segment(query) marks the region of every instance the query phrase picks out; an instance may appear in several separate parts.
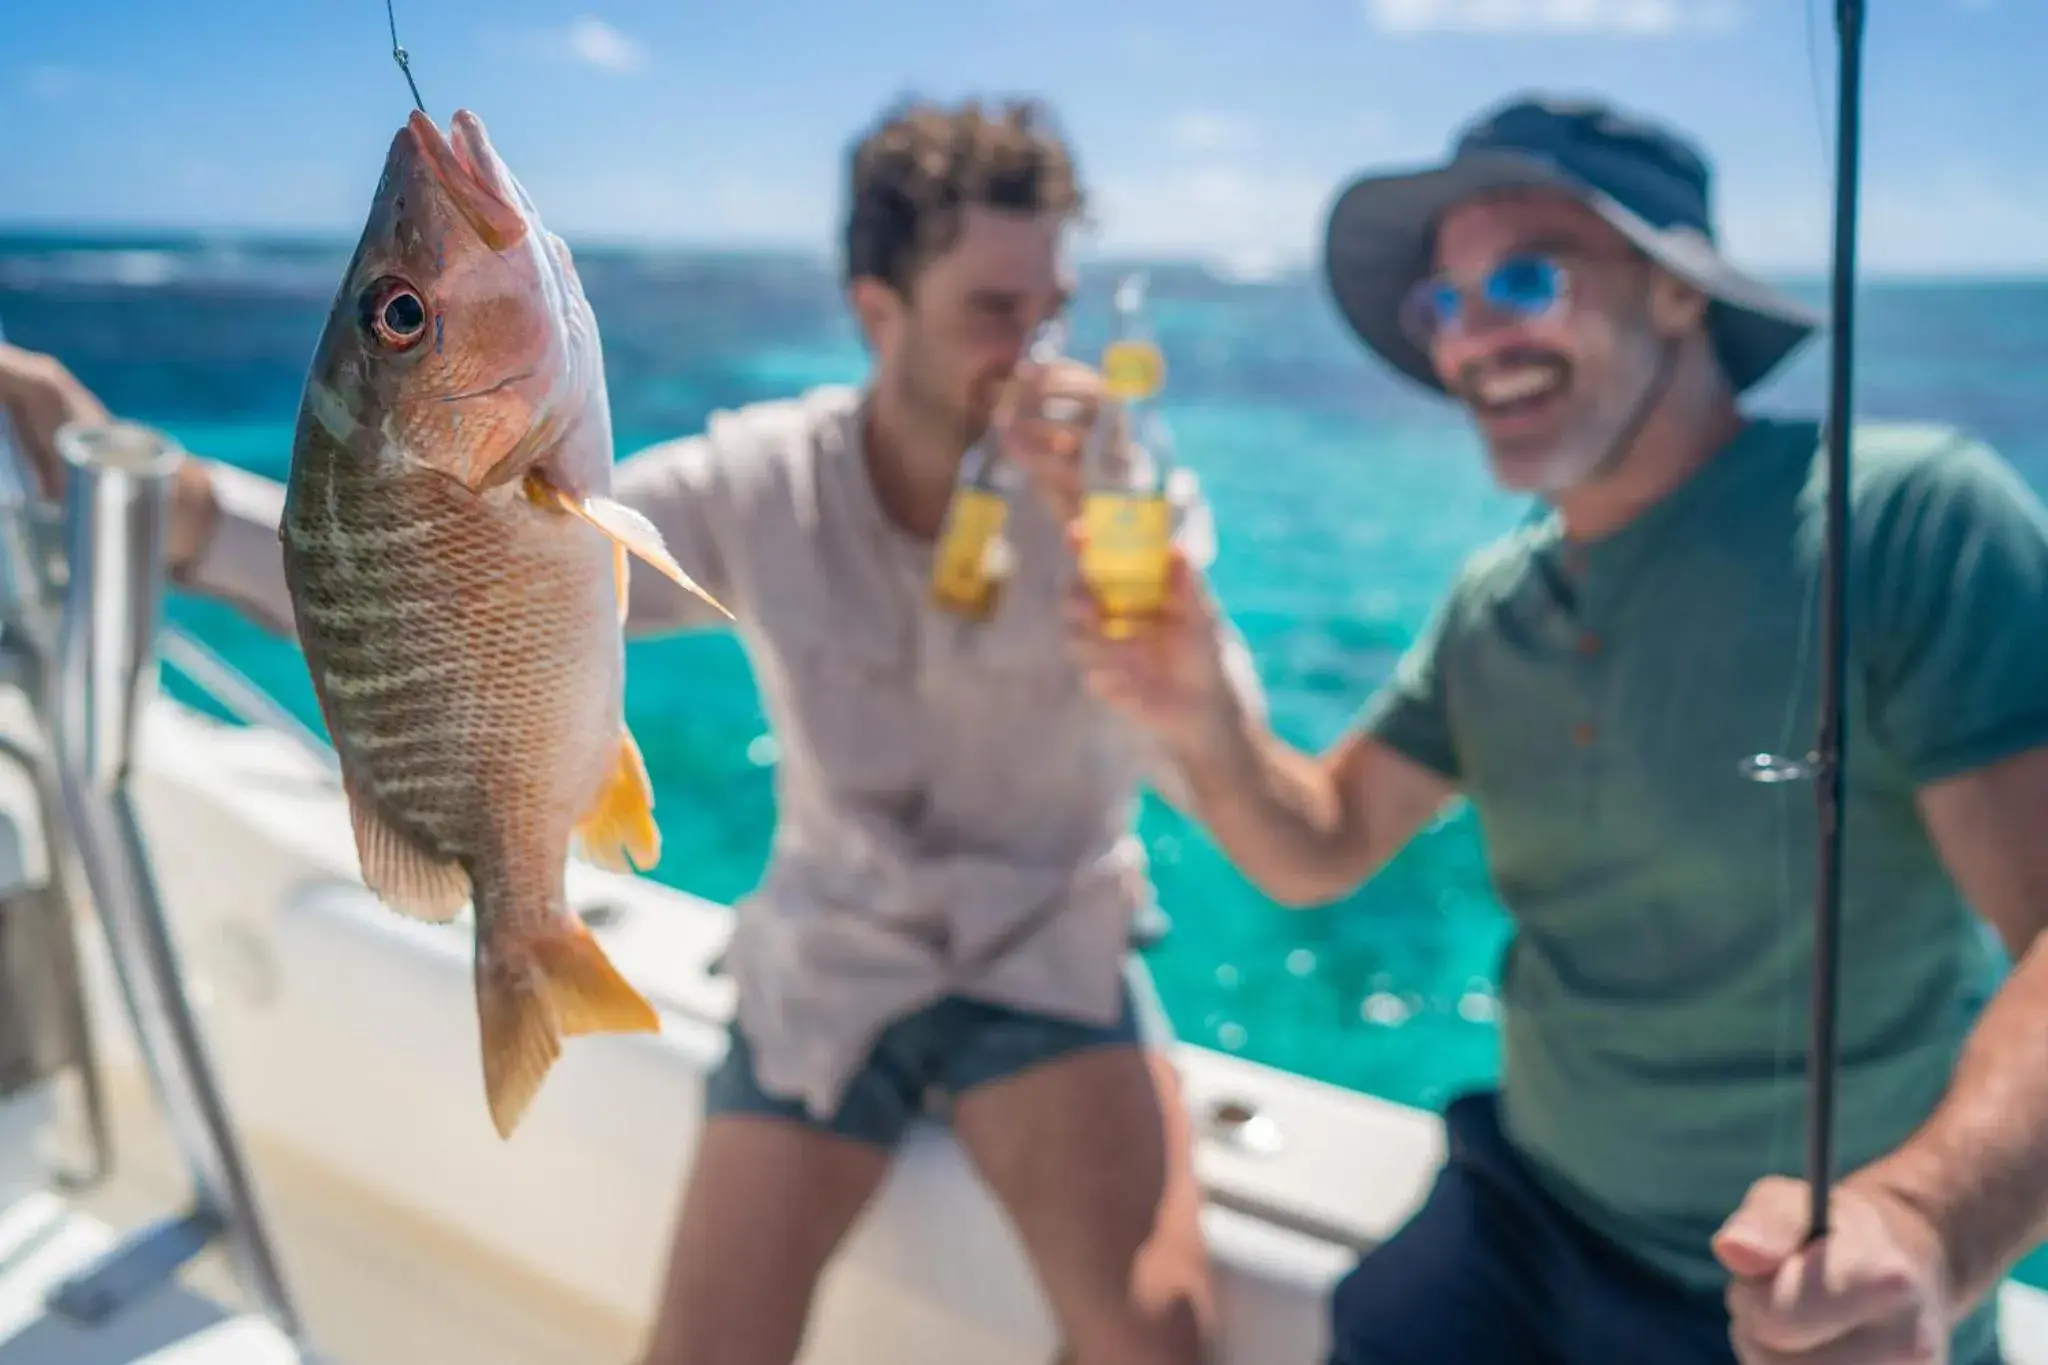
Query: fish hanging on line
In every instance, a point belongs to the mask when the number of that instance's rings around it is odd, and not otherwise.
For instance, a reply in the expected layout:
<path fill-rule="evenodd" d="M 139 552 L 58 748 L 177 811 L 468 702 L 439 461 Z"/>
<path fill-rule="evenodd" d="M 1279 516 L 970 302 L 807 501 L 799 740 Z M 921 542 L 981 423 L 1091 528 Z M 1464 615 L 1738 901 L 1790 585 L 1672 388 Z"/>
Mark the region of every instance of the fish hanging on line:
<path fill-rule="evenodd" d="M 598 330 L 566 245 L 547 229 L 473 113 L 457 112 L 446 137 L 419 112 L 394 137 L 364 230 L 320 337 L 302 396 L 280 536 L 298 636 L 341 769 L 364 881 L 394 911 L 442 923 L 474 904 L 475 986 L 487 1107 L 500 1137 L 510 1137 L 570 1035 L 659 1031 L 657 1012 L 618 972 L 566 899 L 566 864 L 573 848 L 608 870 L 651 869 L 661 850 L 648 775 L 623 715 L 623 624 L 631 559 L 637 557 L 711 602 L 668 553 L 651 522 L 610 498 L 613 446 Z"/>

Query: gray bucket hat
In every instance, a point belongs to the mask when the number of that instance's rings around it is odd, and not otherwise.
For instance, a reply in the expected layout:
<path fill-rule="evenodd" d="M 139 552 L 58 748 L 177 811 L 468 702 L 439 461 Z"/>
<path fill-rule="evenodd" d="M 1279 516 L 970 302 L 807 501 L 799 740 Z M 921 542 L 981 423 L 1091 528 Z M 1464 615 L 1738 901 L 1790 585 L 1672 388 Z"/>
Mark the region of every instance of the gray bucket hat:
<path fill-rule="evenodd" d="M 1361 177 L 1340 193 L 1329 215 L 1324 255 L 1327 282 L 1339 311 L 1364 342 L 1401 372 L 1433 390 L 1444 391 L 1427 355 L 1404 333 L 1398 316 L 1406 294 L 1431 269 L 1435 223 L 1452 206 L 1485 193 L 1514 188 L 1550 188 L 1572 195 L 1599 214 L 1654 261 L 1710 296 L 1708 326 L 1723 366 L 1738 392 L 1753 386 L 1821 326 L 1821 318 L 1788 296 L 1730 263 L 1716 248 L 1710 206 L 1711 170 L 1699 150 L 1672 131 L 1602 103 L 1526 95 L 1499 106 L 1462 130 L 1450 160 L 1431 168 Z"/>

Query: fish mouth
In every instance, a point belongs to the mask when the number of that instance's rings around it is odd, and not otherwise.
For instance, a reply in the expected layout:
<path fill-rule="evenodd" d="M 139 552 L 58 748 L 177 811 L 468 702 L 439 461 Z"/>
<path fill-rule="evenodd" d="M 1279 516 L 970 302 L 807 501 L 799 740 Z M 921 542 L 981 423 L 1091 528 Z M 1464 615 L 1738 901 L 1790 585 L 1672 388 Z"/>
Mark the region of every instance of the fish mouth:
<path fill-rule="evenodd" d="M 527 232 L 526 219 L 514 202 L 498 160 L 479 119 L 467 109 L 458 111 L 451 122 L 451 136 L 446 139 L 428 116 L 416 109 L 408 116 L 407 129 L 416 151 L 457 209 L 491 251 L 502 252 L 521 240 Z"/>

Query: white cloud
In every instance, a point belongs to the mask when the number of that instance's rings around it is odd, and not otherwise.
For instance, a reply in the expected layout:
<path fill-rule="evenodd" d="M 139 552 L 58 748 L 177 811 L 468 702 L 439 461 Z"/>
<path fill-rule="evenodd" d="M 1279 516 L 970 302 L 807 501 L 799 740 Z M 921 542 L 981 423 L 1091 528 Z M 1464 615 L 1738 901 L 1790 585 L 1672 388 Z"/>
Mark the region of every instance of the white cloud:
<path fill-rule="evenodd" d="M 1167 143 L 1176 151 L 1198 154 L 1248 150 L 1255 140 L 1250 127 L 1242 120 L 1230 115 L 1210 111 L 1190 110 L 1177 115 L 1169 124 L 1166 131 Z"/>
<path fill-rule="evenodd" d="M 1251 275 L 1311 261 L 1320 236 L 1321 216 L 1336 185 L 1326 176 L 1270 167 L 1253 168 L 1234 162 L 1214 161 L 1141 175 L 1104 180 L 1097 188 L 1100 236 L 1097 244 L 1104 250 L 1204 259 Z"/>
<path fill-rule="evenodd" d="M 1741 16 L 1741 0 L 1365 0 L 1368 20 L 1378 30 L 1399 36 L 1433 33 L 1454 33 L 1507 35 L 1553 33 L 1641 37 L 1663 37 L 1685 32 L 1720 31 L 1733 27 Z"/>
<path fill-rule="evenodd" d="M 1860 195 L 1856 264 L 1859 275 L 1970 275 L 2039 274 L 2048 263 L 2038 225 L 2048 214 L 2048 197 L 2034 195 L 1982 167 L 1956 163 L 1914 177 L 1866 180 Z M 1763 273 L 1815 276 L 1828 270 L 1833 234 L 1833 187 L 1826 177 L 1792 185 L 1747 181 L 1726 186 L 1717 196 L 1723 208 L 1722 241 L 1732 260 Z"/>
<path fill-rule="evenodd" d="M 1975 166 L 1954 163 L 1914 183 L 1889 182 L 1872 186 L 1865 196 L 1858 255 L 1873 271 L 1970 274 L 2040 272 L 2048 262 L 2039 227 L 2048 213 L 2048 196 L 2022 190 L 2012 179 Z"/>
<path fill-rule="evenodd" d="M 486 26 L 480 39 L 489 53 L 515 60 L 566 63 L 620 76 L 632 76 L 649 69 L 652 54 L 644 43 L 597 17 L 585 14 L 566 24 L 541 27 Z"/>
<path fill-rule="evenodd" d="M 1119 174 L 1097 174 L 1092 183 L 1097 228 L 1086 244 L 1087 249 L 1194 259 L 1249 276 L 1312 264 L 1320 247 L 1327 208 L 1339 189 L 1366 164 L 1427 158 L 1441 153 L 1437 136 L 1422 137 L 1382 111 L 1365 108 L 1338 119 L 1327 137 L 1311 148 L 1260 136 L 1250 123 L 1211 111 L 1186 111 L 1168 124 L 1165 141 L 1171 153 Z"/>
<path fill-rule="evenodd" d="M 1298 161 L 1273 164 L 1256 152 L 1241 156 L 1212 156 L 1097 180 L 1097 230 L 1090 249 L 1196 259 L 1248 273 L 1315 264 L 1329 204 L 1356 168 Z M 2048 198 L 1982 167 L 1957 163 L 1920 177 L 1865 181 L 1856 265 L 1867 276 L 2037 274 L 2048 268 L 2048 252 L 2037 225 L 2048 216 Z M 1826 270 L 1832 241 L 1832 187 L 1823 176 L 1807 181 L 1738 180 L 1720 190 L 1723 246 L 1736 262 L 1767 275 L 1817 276 Z M 1375 149 L 1359 161 L 1432 156 L 1436 150 L 1400 145 L 1394 154 Z"/>
<path fill-rule="evenodd" d="M 1356 147 L 1367 150 L 1382 151 L 1394 144 L 1399 130 L 1395 120 L 1383 111 L 1367 109 L 1355 113 L 1339 125 Z"/>
<path fill-rule="evenodd" d="M 584 15 L 577 18 L 569 25 L 563 40 L 569 55 L 586 65 L 621 73 L 635 73 L 645 68 L 649 56 L 643 44 L 594 16 Z"/>

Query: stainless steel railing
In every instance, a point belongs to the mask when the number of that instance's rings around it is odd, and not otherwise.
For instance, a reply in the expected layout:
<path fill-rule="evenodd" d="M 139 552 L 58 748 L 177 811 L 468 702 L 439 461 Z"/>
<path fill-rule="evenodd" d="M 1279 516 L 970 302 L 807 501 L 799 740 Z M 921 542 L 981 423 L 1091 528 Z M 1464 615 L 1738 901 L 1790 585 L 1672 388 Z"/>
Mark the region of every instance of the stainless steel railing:
<path fill-rule="evenodd" d="M 164 434 L 133 422 L 70 426 L 58 434 L 67 482 L 60 516 L 43 503 L 5 428 L 0 426 L 0 679 L 25 696 L 43 741 L 35 776 L 53 884 L 81 887 L 104 932 L 121 995 L 159 1104 L 193 1182 L 191 1208 L 135 1233 L 49 1294 L 50 1311 L 85 1324 L 106 1321 L 165 1283 L 205 1248 L 223 1246 L 252 1305 L 297 1344 L 304 1333 L 189 1001 L 132 793 L 140 715 L 157 686 L 169 482 L 185 454 Z M 171 645 L 198 682 L 236 710 L 284 731 L 332 761 L 331 750 L 193 640 Z M 95 1124 L 104 1157 L 104 1119 Z"/>
<path fill-rule="evenodd" d="M 184 453 L 147 426 L 116 424 L 66 428 L 58 437 L 68 467 L 63 535 L 67 574 L 44 707 L 63 820 L 74 842 L 158 1100 L 194 1181 L 194 1207 L 130 1239 L 51 1296 L 52 1309 L 87 1321 L 106 1318 L 217 1240 L 224 1243 L 248 1293 L 280 1330 L 297 1339 L 302 1327 L 285 1285 L 181 976 L 130 787 L 140 714 L 156 686 L 156 642 L 164 585 L 163 540 L 169 481 Z"/>

